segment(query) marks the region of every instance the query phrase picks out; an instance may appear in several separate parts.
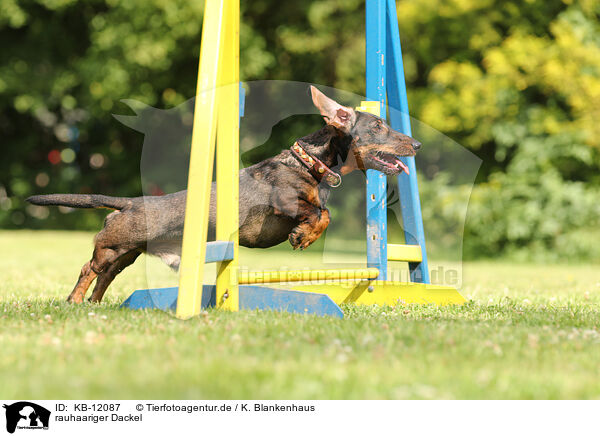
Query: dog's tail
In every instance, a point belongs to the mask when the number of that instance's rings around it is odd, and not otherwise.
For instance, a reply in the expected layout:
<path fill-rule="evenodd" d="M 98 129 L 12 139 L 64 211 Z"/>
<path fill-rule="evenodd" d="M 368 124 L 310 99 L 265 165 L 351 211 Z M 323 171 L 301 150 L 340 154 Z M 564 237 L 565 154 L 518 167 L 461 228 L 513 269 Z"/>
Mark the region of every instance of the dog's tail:
<path fill-rule="evenodd" d="M 26 201 L 35 205 L 48 206 L 65 206 L 75 208 L 107 208 L 120 210 L 130 205 L 132 199 L 124 197 L 113 197 L 101 195 L 87 194 L 52 194 L 48 195 L 38 195 L 29 197 Z"/>

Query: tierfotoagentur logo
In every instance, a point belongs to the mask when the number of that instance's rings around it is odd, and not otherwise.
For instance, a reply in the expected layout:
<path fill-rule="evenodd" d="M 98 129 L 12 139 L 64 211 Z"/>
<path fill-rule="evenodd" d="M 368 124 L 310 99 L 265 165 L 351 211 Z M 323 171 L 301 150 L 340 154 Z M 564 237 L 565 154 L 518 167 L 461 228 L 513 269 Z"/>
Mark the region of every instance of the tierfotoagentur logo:
<path fill-rule="evenodd" d="M 43 407 L 31 402 L 22 401 L 7 405 L 2 405 L 6 410 L 6 429 L 10 434 L 14 433 L 16 429 L 24 429 L 31 430 L 40 429 L 47 430 L 49 426 L 49 421 L 51 413 L 50 411 Z"/>

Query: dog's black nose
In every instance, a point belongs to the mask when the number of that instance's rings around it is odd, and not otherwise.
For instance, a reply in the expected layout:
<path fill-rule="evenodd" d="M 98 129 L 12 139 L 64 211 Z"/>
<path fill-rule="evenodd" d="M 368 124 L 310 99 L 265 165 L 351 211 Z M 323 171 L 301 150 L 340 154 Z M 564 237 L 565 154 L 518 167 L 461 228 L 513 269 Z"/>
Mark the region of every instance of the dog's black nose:
<path fill-rule="evenodd" d="M 412 145 L 412 146 L 415 150 L 419 150 L 420 149 L 422 144 L 419 142 L 415 140 L 416 141 L 413 141 L 411 145 Z"/>

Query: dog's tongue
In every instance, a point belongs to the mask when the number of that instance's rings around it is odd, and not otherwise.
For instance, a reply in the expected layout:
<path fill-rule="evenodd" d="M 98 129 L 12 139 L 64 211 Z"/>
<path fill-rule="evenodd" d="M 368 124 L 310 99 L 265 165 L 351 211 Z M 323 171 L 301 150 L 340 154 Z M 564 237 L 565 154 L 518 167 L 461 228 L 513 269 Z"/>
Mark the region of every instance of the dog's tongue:
<path fill-rule="evenodd" d="M 409 169 L 400 159 L 396 159 L 396 166 L 400 168 L 402 170 L 408 175 L 409 173 Z"/>

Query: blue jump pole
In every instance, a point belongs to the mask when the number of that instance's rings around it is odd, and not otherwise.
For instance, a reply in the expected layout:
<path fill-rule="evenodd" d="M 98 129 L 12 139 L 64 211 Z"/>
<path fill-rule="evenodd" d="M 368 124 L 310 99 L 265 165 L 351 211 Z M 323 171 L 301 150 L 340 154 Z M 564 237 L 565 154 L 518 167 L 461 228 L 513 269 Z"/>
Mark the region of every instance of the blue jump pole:
<path fill-rule="evenodd" d="M 388 57 L 386 72 L 388 81 L 387 93 L 390 109 L 390 123 L 393 128 L 409 136 L 412 136 L 411 130 L 402 57 L 400 38 L 398 26 L 395 0 L 387 0 L 386 16 L 387 38 L 386 46 Z M 402 174 L 398 177 L 398 184 L 405 237 L 406 244 L 420 245 L 422 253 L 422 261 L 418 263 L 409 263 L 411 282 L 430 283 L 424 232 L 414 157 L 401 158 L 409 169 L 410 175 Z"/>
<path fill-rule="evenodd" d="M 366 0 L 366 96 L 368 101 L 380 101 L 380 116 L 386 119 L 386 41 L 385 37 L 386 21 L 386 0 Z M 368 267 L 374 267 L 379 269 L 378 280 L 387 280 L 387 179 L 383 173 L 373 170 L 367 170 L 367 185 L 366 190 L 367 200 L 367 261 Z"/>

